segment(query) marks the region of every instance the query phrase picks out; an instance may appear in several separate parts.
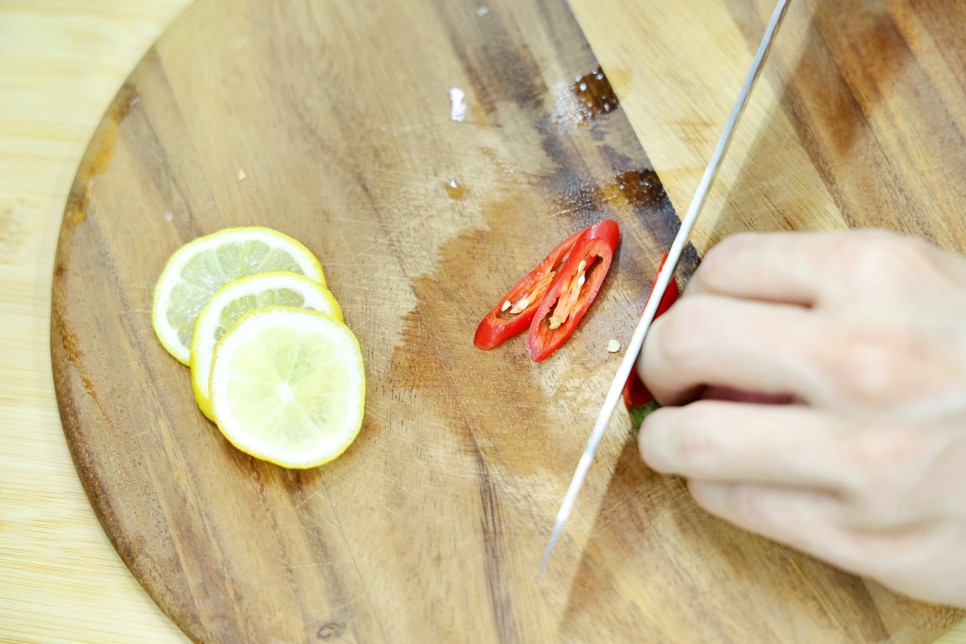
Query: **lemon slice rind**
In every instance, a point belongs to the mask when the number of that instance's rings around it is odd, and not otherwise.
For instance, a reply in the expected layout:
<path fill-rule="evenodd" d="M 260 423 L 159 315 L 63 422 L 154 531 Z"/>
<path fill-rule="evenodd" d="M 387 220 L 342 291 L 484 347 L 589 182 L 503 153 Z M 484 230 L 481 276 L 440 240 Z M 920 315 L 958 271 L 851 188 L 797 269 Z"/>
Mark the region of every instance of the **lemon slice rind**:
<path fill-rule="evenodd" d="M 214 292 L 223 285 L 240 277 L 268 271 L 288 270 L 301 273 L 325 286 L 325 277 L 319 260 L 301 242 L 268 227 L 248 227 L 228 228 L 196 239 L 179 248 L 169 259 L 155 287 L 152 309 L 152 326 L 162 346 L 174 357 L 185 365 L 190 365 L 190 344 L 194 321 Z M 260 257 L 248 256 L 230 251 L 237 245 L 250 244 L 249 251 L 268 249 Z M 191 264 L 191 280 L 184 279 L 185 270 Z M 179 307 L 172 306 L 174 300 L 180 300 Z"/>
<path fill-rule="evenodd" d="M 269 272 L 243 277 L 222 286 L 211 298 L 196 321 L 191 344 L 190 359 L 193 392 L 198 406 L 207 417 L 213 420 L 208 386 L 214 349 L 217 342 L 244 314 L 265 306 L 280 305 L 313 309 L 329 316 L 339 322 L 343 322 L 343 314 L 338 303 L 328 290 L 317 282 L 299 274 L 287 272 Z"/>

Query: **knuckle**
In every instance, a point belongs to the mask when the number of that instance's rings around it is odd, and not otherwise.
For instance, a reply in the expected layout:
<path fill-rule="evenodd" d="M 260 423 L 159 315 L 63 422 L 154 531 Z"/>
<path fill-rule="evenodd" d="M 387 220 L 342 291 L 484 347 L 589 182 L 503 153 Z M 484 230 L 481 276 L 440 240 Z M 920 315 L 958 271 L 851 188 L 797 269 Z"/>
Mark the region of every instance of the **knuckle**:
<path fill-rule="evenodd" d="M 941 384 L 934 374 L 939 370 L 946 378 L 948 371 L 936 368 L 944 363 L 935 346 L 935 339 L 930 332 L 913 328 L 903 320 L 871 318 L 867 315 L 844 314 L 835 319 L 836 324 L 824 326 L 824 341 L 814 346 L 814 377 L 820 382 L 828 401 L 839 407 L 880 412 L 884 409 L 894 408 L 901 401 L 910 402 L 920 394 Z"/>
<path fill-rule="evenodd" d="M 854 240 L 846 256 L 850 263 L 848 273 L 852 281 L 861 283 L 865 285 L 875 284 L 881 281 L 887 281 L 889 273 L 893 272 L 894 244 L 891 239 L 875 232 L 865 232 Z"/>
<path fill-rule="evenodd" d="M 751 237 L 751 233 L 737 233 L 728 236 L 722 239 L 707 251 L 701 263 L 700 270 L 709 272 L 713 272 L 727 266 L 736 253 L 740 253 L 742 248 L 746 246 L 749 238 Z"/>
<path fill-rule="evenodd" d="M 737 233 L 726 237 L 710 248 L 702 259 L 701 263 L 692 279 L 710 285 L 723 283 L 728 281 L 735 258 L 744 253 L 757 237 L 754 233 Z"/>
<path fill-rule="evenodd" d="M 659 348 L 668 364 L 689 366 L 704 353 L 698 340 L 707 336 L 704 327 L 708 320 L 713 319 L 713 304 L 711 298 L 700 295 L 688 298 L 683 298 L 669 311 L 654 323 L 655 327 L 660 329 L 659 333 L 660 339 Z"/>
<path fill-rule="evenodd" d="M 681 470 L 691 476 L 713 476 L 724 455 L 726 447 L 720 439 L 720 432 L 715 431 L 713 416 L 704 411 L 700 405 L 695 404 L 688 414 L 683 415 L 675 429 L 675 456 L 680 465 Z"/>
<path fill-rule="evenodd" d="M 664 408 L 657 410 L 648 416 L 639 436 L 639 446 L 643 458 L 653 469 L 667 473 L 673 473 L 689 477 L 713 476 L 716 466 L 721 460 L 725 447 L 714 429 L 713 416 L 706 411 L 700 403 L 694 403 L 686 408 Z"/>
<path fill-rule="evenodd" d="M 891 401 L 900 392 L 896 392 L 903 368 L 896 351 L 886 344 L 875 339 L 857 338 L 840 347 L 826 358 L 832 362 L 828 370 L 837 375 L 832 382 L 837 397 L 863 407 L 880 405 Z"/>
<path fill-rule="evenodd" d="M 847 262 L 845 277 L 850 283 L 862 285 L 863 289 L 889 293 L 899 289 L 904 289 L 922 279 L 924 274 L 930 274 L 934 272 L 931 248 L 925 241 L 882 230 L 866 230 L 857 232 L 848 237 L 847 247 L 842 249 Z"/>

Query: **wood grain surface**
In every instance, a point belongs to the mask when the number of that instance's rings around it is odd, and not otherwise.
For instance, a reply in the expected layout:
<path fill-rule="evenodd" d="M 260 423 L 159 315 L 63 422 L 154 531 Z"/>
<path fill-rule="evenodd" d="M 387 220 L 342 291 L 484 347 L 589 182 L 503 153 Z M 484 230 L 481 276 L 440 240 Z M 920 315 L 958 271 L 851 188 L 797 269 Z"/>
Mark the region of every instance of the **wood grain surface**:
<path fill-rule="evenodd" d="M 52 266 L 66 199 L 79 162 L 99 120 L 121 83 L 152 43 L 187 4 L 186 0 L 33 0 L 0 2 L 0 319 L 4 333 L 0 333 L 0 640 L 7 642 L 186 642 L 180 630 L 157 608 L 116 554 L 91 508 L 69 455 L 57 407 L 51 371 L 49 337 Z"/>
<path fill-rule="evenodd" d="M 966 251 L 966 186 L 961 179 L 966 168 L 966 36 L 960 26 L 966 21 L 966 3 L 920 0 L 864 0 L 842 4 L 820 0 L 793 2 L 695 237 L 697 247 L 704 250 L 727 234 L 748 230 L 821 230 L 879 226 L 921 236 L 950 250 Z M 672 7 L 612 0 L 574 4 L 575 11 L 679 212 L 685 209 L 714 146 L 774 3 L 769 0 L 681 1 Z M 633 43 L 633 56 L 650 62 L 629 67 L 628 43 Z M 618 9 L 628 17 L 616 22 L 609 18 Z M 674 51 L 675 65 L 663 64 L 669 51 Z"/>
<path fill-rule="evenodd" d="M 674 482 L 655 481 L 621 448 L 622 439 L 614 438 L 584 512 L 576 521 L 562 569 L 547 584 L 556 587 L 549 595 L 542 586 L 520 578 L 531 555 L 524 546 L 529 538 L 539 550 L 561 490 L 547 494 L 547 487 L 565 485 L 585 431 L 578 427 L 555 427 L 552 444 L 537 432 L 540 420 L 534 413 L 569 420 L 591 408 L 605 379 L 606 364 L 578 364 L 576 352 L 565 365 L 547 373 L 535 373 L 522 361 L 522 351 L 515 360 L 505 355 L 497 361 L 501 375 L 526 373 L 529 383 L 538 383 L 544 400 L 512 389 L 504 381 L 504 397 L 523 397 L 523 424 L 511 409 L 494 411 L 478 402 L 483 397 L 464 380 L 470 370 L 455 370 L 453 358 L 464 357 L 453 340 L 460 333 L 458 320 L 444 302 L 424 303 L 421 297 L 470 291 L 489 305 L 486 276 L 466 275 L 463 283 L 442 283 L 460 265 L 457 257 L 462 250 L 474 262 L 493 261 L 491 246 L 505 245 L 504 253 L 519 253 L 488 269 L 509 279 L 513 268 L 523 267 L 542 251 L 519 242 L 534 237 L 535 230 L 524 228 L 524 222 L 498 217 L 514 208 L 517 202 L 495 208 L 488 218 L 494 194 L 479 195 L 473 184 L 497 186 L 503 197 L 520 199 L 528 218 L 540 213 L 559 226 L 568 218 L 580 218 L 582 204 L 627 213 L 636 209 L 627 206 L 610 183 L 606 163 L 577 178 L 587 195 L 561 197 L 551 189 L 567 183 L 550 170 L 600 159 L 602 146 L 627 145 L 622 116 L 605 118 L 580 142 L 579 136 L 587 132 L 578 130 L 577 143 L 559 157 L 543 148 L 543 139 L 516 139 L 528 123 L 539 122 L 540 107 L 524 103 L 524 109 L 506 114 L 502 110 L 483 124 L 473 122 L 476 97 L 468 79 L 481 73 L 479 67 L 460 61 L 453 75 L 432 70 L 437 61 L 420 71 L 419 83 L 443 81 L 443 92 L 424 95 L 420 113 L 429 118 L 409 123 L 410 132 L 389 134 L 389 145 L 373 143 L 372 131 L 359 134 L 358 141 L 328 122 L 329 131 L 322 127 L 324 118 L 297 127 L 333 133 L 336 148 L 345 149 L 347 140 L 362 143 L 350 156 L 369 154 L 365 169 L 414 166 L 421 174 L 393 178 L 384 172 L 378 179 L 352 176 L 346 184 L 373 184 L 381 190 L 369 199 L 369 208 L 383 215 L 381 233 L 390 249 L 377 257 L 396 261 L 395 276 L 407 281 L 415 305 L 394 321 L 403 341 L 401 355 L 373 356 L 370 363 L 413 375 L 397 390 L 397 399 L 383 403 L 393 414 L 382 414 L 369 446 L 359 445 L 346 456 L 372 460 L 385 467 L 369 477 L 373 489 L 362 508 L 338 506 L 360 496 L 352 489 L 352 470 L 347 463 L 338 474 L 320 471 L 312 481 L 264 468 L 204 441 L 213 437 L 201 433 L 204 428 L 200 415 L 195 419 L 185 409 L 181 418 L 176 410 L 190 394 L 175 391 L 185 377 L 150 353 L 150 325 L 136 319 L 135 308 L 114 310 L 127 319 L 106 319 L 87 303 L 87 315 L 100 316 L 96 333 L 83 326 L 74 336 L 59 334 L 61 321 L 55 320 L 54 352 L 62 351 L 62 359 L 73 347 L 77 359 L 71 366 L 76 380 L 71 385 L 79 398 L 91 398 L 82 374 L 88 367 L 120 366 L 130 370 L 132 365 L 119 365 L 117 356 L 89 358 L 85 345 L 101 349 L 104 335 L 126 337 L 133 346 L 143 344 L 146 351 L 137 358 L 159 374 L 175 373 L 155 380 L 142 373 L 138 392 L 158 413 L 146 427 L 174 436 L 183 422 L 193 426 L 190 438 L 200 438 L 207 453 L 182 455 L 184 466 L 213 455 L 232 464 L 244 487 L 269 493 L 282 491 L 281 498 L 298 509 L 296 522 L 281 522 L 281 533 L 246 523 L 245 528 L 257 536 L 251 543 L 277 546 L 281 542 L 291 545 L 267 565 L 268 570 L 284 569 L 289 589 L 296 581 L 324 586 L 330 592 L 349 596 L 361 586 L 370 594 L 363 600 L 354 595 L 349 605 L 318 604 L 329 609 L 338 607 L 342 615 L 366 614 L 366 604 L 383 592 L 395 598 L 382 607 L 376 623 L 389 630 L 389 638 L 448 631 L 435 605 L 422 624 L 418 614 L 400 608 L 408 602 L 440 601 L 439 606 L 453 605 L 454 588 L 476 590 L 459 596 L 461 604 L 475 603 L 472 619 L 461 625 L 455 635 L 498 640 L 537 633 L 533 639 L 597 635 L 608 631 L 589 630 L 613 622 L 612 628 L 639 627 L 636 633 L 673 632 L 679 638 L 701 638 L 702 634 L 741 640 L 754 631 L 744 630 L 745 617 L 732 615 L 757 602 L 775 602 L 760 626 L 778 639 L 814 639 L 814 636 L 831 633 L 856 639 L 928 640 L 952 615 L 902 601 L 873 586 L 711 522 L 685 500 Z M 878 92 L 868 92 L 849 131 L 856 133 L 853 143 L 861 144 L 857 160 L 844 145 L 837 156 L 825 148 L 839 140 L 833 119 L 820 117 L 825 104 L 808 97 L 825 86 L 823 75 L 840 69 L 831 60 L 862 68 L 864 55 L 874 61 L 879 51 L 857 51 L 840 38 L 837 48 L 823 54 L 826 65 L 806 65 L 806 71 L 789 79 L 788 69 L 801 67 L 802 47 L 811 42 L 812 51 L 834 41 L 826 32 L 844 28 L 824 12 L 824 23 L 813 20 L 823 14 L 821 3 L 804 4 L 790 18 L 798 20 L 794 38 L 787 38 L 765 78 L 736 146 L 732 165 L 724 170 L 717 197 L 697 238 L 700 249 L 728 232 L 747 228 L 830 228 L 864 223 L 915 230 L 945 246 L 963 250 L 956 240 L 958 183 L 946 179 L 963 175 L 962 148 L 948 142 L 962 129 L 962 83 L 955 85 L 957 74 L 962 74 L 962 44 L 957 41 L 956 23 L 943 22 L 956 17 L 941 10 L 924 17 L 925 6 L 862 3 L 855 15 L 847 14 L 838 17 L 850 21 L 875 18 L 869 34 L 876 36 L 891 23 L 916 52 L 905 60 L 901 75 L 908 82 L 896 83 L 880 76 L 887 69 L 872 75 Z M 207 117 L 222 117 L 231 113 L 242 132 L 230 132 L 219 120 L 198 124 L 198 102 L 209 100 L 190 79 L 202 76 L 206 92 L 216 83 L 241 83 L 230 75 L 215 73 L 220 70 L 246 71 L 245 57 L 228 52 L 232 44 L 245 51 L 251 43 L 243 42 L 197 45 L 189 55 L 169 45 L 177 36 L 186 44 L 202 34 L 204 20 L 180 22 L 157 49 L 154 61 L 149 57 L 118 99 L 95 138 L 73 192 L 64 226 L 70 249 L 86 248 L 97 261 L 77 268 L 81 255 L 71 255 L 58 278 L 63 297 L 82 292 L 89 273 L 107 275 L 96 295 L 110 299 L 117 294 L 102 293 L 109 284 L 141 306 L 148 296 L 115 272 L 118 266 L 148 271 L 109 242 L 120 229 L 131 235 L 131 247 L 139 247 L 143 264 L 162 265 L 164 250 L 143 241 L 148 238 L 163 246 L 166 233 L 174 229 L 176 238 L 194 232 L 202 223 L 248 221 L 241 212 L 227 211 L 238 206 L 250 212 L 254 203 L 265 209 L 255 216 L 257 222 L 273 222 L 284 211 L 287 218 L 293 211 L 282 206 L 303 205 L 290 231 L 313 230 L 315 237 L 306 241 L 321 255 L 330 275 L 346 269 L 343 283 L 351 289 L 351 265 L 358 260 L 358 246 L 349 261 L 330 268 L 325 252 L 338 257 L 339 250 L 307 220 L 317 216 L 330 224 L 346 221 L 347 214 L 311 213 L 334 197 L 329 192 L 346 194 L 352 187 L 333 185 L 331 177 L 316 177 L 317 185 L 295 180 L 296 189 L 281 179 L 311 175 L 309 165 L 332 169 L 317 156 L 319 153 L 294 146 L 284 137 L 292 124 L 274 124 L 274 132 L 284 138 L 273 146 L 263 131 L 257 144 L 246 137 L 252 116 L 242 103 L 213 99 L 206 109 L 221 112 Z M 739 78 L 747 63 L 749 47 L 768 7 L 734 4 L 680 2 L 679 8 L 620 6 L 622 2 L 573 3 L 573 8 L 622 102 L 621 114 L 629 116 L 653 164 L 637 147 L 620 153 L 639 162 L 633 170 L 647 170 L 652 164 L 665 184 L 674 204 L 684 207 L 734 94 L 727 82 Z M 201 500 L 206 490 L 197 484 L 205 476 L 189 469 L 165 471 L 157 462 L 146 462 L 154 478 L 145 484 L 144 470 L 123 462 L 130 455 L 179 455 L 178 444 L 158 444 L 158 436 L 143 435 L 129 452 L 116 448 L 119 459 L 100 472 L 112 477 L 115 469 L 136 469 L 131 481 L 136 489 L 149 488 L 146 501 L 174 508 L 151 530 L 136 536 L 158 539 L 158 532 L 181 533 L 229 513 L 227 508 L 207 508 L 193 501 Z M 465 555 L 459 562 L 446 562 L 464 574 L 456 585 L 452 575 L 431 575 L 424 568 L 443 570 L 410 547 L 394 553 L 387 569 L 377 571 L 382 553 L 392 551 L 393 533 L 412 525 L 386 516 L 387 507 L 418 517 L 419 530 L 406 536 L 406 543 L 432 542 L 438 554 Z M 211 569 L 218 579 L 226 567 L 266 566 L 263 562 L 241 563 L 252 549 L 211 562 L 183 553 L 199 544 L 187 539 L 178 542 L 176 554 L 162 563 L 190 570 L 188 580 L 203 606 L 213 584 L 205 575 Z M 466 82 L 471 113 L 460 127 L 475 126 L 485 131 L 492 146 L 482 159 L 466 152 L 479 142 L 478 133 L 455 135 L 464 137 L 454 144 L 445 138 L 452 130 L 445 87 Z M 544 74 L 545 107 L 553 118 L 559 84 L 570 80 L 569 73 L 586 73 L 594 62 L 585 47 L 582 55 L 556 62 L 562 69 L 547 69 L 546 49 L 533 46 L 537 66 Z M 621 268 L 608 298 L 623 299 L 622 306 L 602 305 L 591 320 L 602 319 L 605 328 L 596 332 L 587 327 L 576 338 L 590 355 L 593 335 L 599 332 L 606 344 L 606 326 L 613 316 L 634 305 L 633 296 L 645 289 L 647 280 L 635 286 L 625 274 L 634 268 Z M 740 576 L 723 580 L 684 603 L 681 611 L 668 610 L 667 590 L 690 586 L 720 563 L 743 563 Z M 903 181 L 901 190 L 891 190 L 895 200 L 881 195 L 871 197 L 888 206 L 884 212 L 863 209 L 862 191 L 878 164 L 885 163 Z M 371 337 L 387 337 L 380 322 L 394 322 L 390 313 L 379 310 L 378 292 L 336 294 L 343 300 L 359 298 L 355 323 L 369 329 Z M 911 124 L 891 113 L 884 116 L 875 109 L 883 101 L 904 108 L 942 105 L 959 129 L 950 128 L 948 120 Z M 171 205 L 184 195 L 184 202 L 215 204 L 212 213 L 191 212 L 192 220 L 178 229 L 174 208 L 151 213 L 160 220 L 151 220 L 141 207 L 146 205 Z M 385 213 L 421 203 L 440 206 L 423 214 L 428 220 L 398 234 Z M 340 95 L 320 111 L 330 115 L 346 99 L 351 105 L 378 105 L 395 116 L 408 113 L 405 108 L 385 107 L 369 88 Z M 286 175 L 276 174 L 272 167 L 263 176 L 274 176 L 267 186 L 257 183 L 251 169 L 274 165 L 254 158 L 258 152 L 286 146 L 285 154 L 303 158 L 270 159 L 279 162 Z M 431 28 L 411 13 L 400 17 L 393 25 L 414 25 L 413 53 L 438 45 Z M 443 142 L 431 160 L 419 156 L 419 152 L 392 153 L 384 148 L 429 136 L 435 145 Z M 625 242 L 622 253 L 637 258 L 641 271 L 650 271 L 654 240 L 641 234 L 636 249 Z M 676 79 L 681 81 L 675 88 L 665 78 L 673 73 L 671 66 L 629 62 L 670 50 L 681 57 Z M 311 637 L 355 634 L 368 640 L 367 631 L 336 620 L 322 622 Z M 88 380 L 93 392 L 108 391 L 101 399 L 130 394 L 131 384 L 115 385 L 100 371 Z M 511 441 L 492 427 L 475 427 L 464 421 L 474 417 L 508 416 L 499 420 L 518 429 Z M 932 167 L 944 166 L 936 179 L 920 178 L 920 152 L 939 154 Z M 846 76 L 833 88 L 832 95 L 844 100 L 857 93 L 860 78 Z M 574 454 L 543 454 L 537 463 L 520 459 L 523 451 L 514 449 L 539 443 L 544 451 L 571 450 Z M 453 198 L 443 191 L 449 178 L 459 178 L 451 168 L 468 168 L 477 173 L 460 181 L 462 188 Z M 380 38 L 359 41 L 369 44 L 370 60 L 360 65 L 363 70 L 376 71 L 378 52 L 388 46 Z M 151 66 L 165 70 L 168 89 L 154 87 L 158 94 L 141 92 L 153 79 L 146 72 Z M 338 68 L 335 76 L 341 80 L 295 102 L 331 95 L 335 87 L 345 89 L 345 80 L 353 74 Z M 264 33 L 267 24 L 280 26 L 286 16 L 271 15 L 257 31 L 263 43 L 291 36 L 278 28 L 274 39 Z M 138 121 L 159 127 L 155 145 L 146 149 L 134 145 L 143 142 L 144 130 L 135 128 Z M 257 516 L 274 519 L 292 517 L 284 507 L 256 504 Z M 183 477 L 174 498 L 157 500 L 165 478 Z M 498 77 L 491 80 L 497 87 L 517 84 L 523 76 L 512 65 L 502 68 L 509 79 Z M 330 541 L 340 552 L 327 552 L 323 558 L 311 542 L 337 531 L 338 535 Z M 417 233 L 431 226 L 437 238 L 451 233 L 456 223 L 456 243 L 419 239 Z M 428 449 L 436 441 L 417 448 L 410 439 L 427 436 L 442 439 L 442 458 Z M 302 47 L 321 44 L 322 30 L 299 31 Z M 178 195 L 145 196 L 181 177 Z M 234 142 L 238 160 L 219 159 L 219 143 Z M 139 175 L 145 182 L 132 194 L 121 195 L 125 179 Z M 398 598 L 399 585 L 423 591 L 425 586 L 430 597 Z M 190 69 L 199 51 L 216 52 L 206 68 Z M 542 36 L 557 47 L 569 44 L 558 27 Z M 347 563 L 339 555 L 351 554 L 355 577 L 339 588 Z M 438 411 L 434 418 L 417 424 L 413 411 L 428 407 Z M 928 205 L 915 200 L 923 194 L 922 182 L 939 191 Z M 913 207 L 914 216 L 907 221 L 893 214 L 901 202 Z M 562 15 L 544 7 L 535 22 L 556 25 L 550 18 Z M 423 494 L 418 504 L 413 500 L 429 483 L 447 493 L 441 496 Z M 483 20 L 506 9 L 489 4 L 484 15 L 471 15 L 469 21 Z M 520 94 L 500 95 L 496 105 L 520 105 Z M 179 97 L 173 109 L 171 105 L 144 99 L 149 95 Z M 285 110 L 277 102 L 291 93 L 291 85 L 277 96 L 264 97 L 274 108 Z M 498 153 L 515 151 L 525 163 L 512 165 Z M 546 402 L 564 392 L 567 405 L 561 411 Z M 664 576 L 654 572 L 677 557 L 680 565 Z M 475 534 L 462 534 L 463 542 L 453 542 L 461 526 L 474 524 Z M 777 586 L 791 600 L 780 603 L 768 592 Z M 375 499 L 396 491 L 391 505 L 374 505 Z M 517 24 L 534 25 L 533 16 L 517 12 Z M 875 141 L 886 141 L 889 154 L 877 157 Z M 250 179 L 236 186 L 238 167 L 244 167 Z M 348 538 L 355 533 L 378 536 L 359 543 Z M 383 91 L 396 81 L 374 73 L 372 80 L 383 80 Z M 542 37 L 539 29 L 520 38 L 529 43 Z M 321 73 L 295 65 L 300 78 Z M 340 15 L 339 34 L 356 32 L 346 31 L 348 17 Z M 129 563 L 140 554 L 119 548 Z M 264 89 L 285 81 L 273 77 L 265 80 Z M 392 271 L 373 278 L 371 269 L 368 283 L 393 276 Z M 448 208 L 452 219 L 440 219 L 438 210 Z M 852 181 L 850 172 L 867 173 L 861 181 Z M 219 621 L 217 615 L 205 614 L 206 625 Z M 611 170 L 625 169 L 605 155 Z M 262 597 L 269 616 L 274 599 Z M 114 538 L 128 539 L 105 523 Z M 238 535 L 223 537 L 219 541 L 231 545 Z M 569 375 L 577 364 L 581 370 L 579 379 Z M 647 525 L 644 542 L 635 531 Z M 850 195 L 855 213 L 846 217 Z M 262 476 L 260 481 L 244 479 L 242 474 Z M 292 555 L 309 554 L 304 561 L 293 561 Z M 414 472 L 401 466 L 407 455 Z M 506 230 L 509 244 L 494 233 Z M 347 236 L 350 241 L 363 236 L 352 230 Z M 425 87 L 402 95 L 422 95 Z M 219 19 L 218 25 L 245 22 Z M 639 234 L 656 229 L 642 224 Z M 339 115 L 359 116 L 352 108 Z M 455 161 L 451 155 L 454 146 L 461 155 Z M 484 249 L 483 257 L 473 256 L 471 251 Z M 159 234 L 131 232 L 134 227 Z M 130 221 L 113 220 L 119 212 Z M 634 506 L 644 501 L 651 505 L 647 509 Z M 456 520 L 440 515 L 455 511 Z M 90 415 L 102 412 L 89 407 L 85 410 Z M 146 198 L 156 198 L 156 204 L 144 204 Z M 490 237 L 471 239 L 481 231 Z M 467 405 L 460 396 L 478 401 Z M 766 569 L 779 561 L 777 572 Z M 119 430 L 117 438 L 132 441 Z M 627 20 L 613 20 L 614 15 L 627 16 Z M 393 610 L 407 613 L 396 619 Z M 543 247 L 553 243 L 542 236 Z M 294 53 L 307 51 L 294 45 Z M 808 584 L 804 592 L 795 585 Z M 473 12 L 481 7 L 462 7 Z M 573 70 L 568 65 L 586 64 Z M 471 50 L 473 41 L 462 44 Z"/>
<path fill-rule="evenodd" d="M 594 401 L 601 399 L 619 359 L 606 350 L 610 337 L 626 341 L 646 297 L 658 260 L 673 238 L 679 220 L 565 3 L 491 3 L 483 16 L 469 3 L 248 4 L 198 2 L 146 57 L 120 92 L 87 153 L 68 202 L 54 269 L 51 343 L 60 409 L 71 451 L 95 510 L 119 553 L 158 604 L 194 639 L 226 641 L 289 641 L 333 636 L 356 641 L 538 640 L 600 635 L 624 639 L 646 630 L 669 635 L 694 618 L 691 610 L 661 621 L 640 579 L 650 556 L 661 556 L 670 597 L 683 598 L 695 589 L 686 577 L 673 582 L 674 558 L 630 547 L 620 532 L 611 537 L 597 527 L 597 505 L 606 504 L 612 522 L 631 523 L 643 508 L 625 478 L 622 492 L 611 485 L 606 463 L 598 470 L 549 575 L 533 578 L 550 525 L 580 450 Z M 154 284 L 169 254 L 190 239 L 225 226 L 271 225 L 305 242 L 323 260 L 328 280 L 363 348 L 367 370 L 367 415 L 359 441 L 342 458 L 319 470 L 292 473 L 241 455 L 195 409 L 186 370 L 163 353 L 147 318 Z M 618 262 L 587 324 L 545 365 L 529 361 L 519 340 L 485 353 L 471 345 L 476 323 L 500 295 L 559 240 L 606 216 L 623 224 Z M 600 622 L 606 592 L 585 582 L 602 574 L 634 589 L 631 605 Z M 698 516 L 677 481 L 650 479 L 658 508 L 682 505 L 685 516 Z M 624 418 L 601 451 L 605 462 L 633 452 Z M 763 604 L 739 621 L 740 631 L 773 633 L 776 625 L 759 626 L 772 607 Z M 454 119 L 450 97 L 453 86 L 466 91 L 467 115 Z M 706 520 L 708 536 L 720 531 L 734 547 L 749 537 Z M 614 560 L 589 561 L 584 553 L 590 540 Z M 692 248 L 682 268 L 686 276 L 698 259 Z M 773 564 L 765 563 L 752 576 L 768 579 Z M 677 527 L 660 531 L 677 543 Z"/>

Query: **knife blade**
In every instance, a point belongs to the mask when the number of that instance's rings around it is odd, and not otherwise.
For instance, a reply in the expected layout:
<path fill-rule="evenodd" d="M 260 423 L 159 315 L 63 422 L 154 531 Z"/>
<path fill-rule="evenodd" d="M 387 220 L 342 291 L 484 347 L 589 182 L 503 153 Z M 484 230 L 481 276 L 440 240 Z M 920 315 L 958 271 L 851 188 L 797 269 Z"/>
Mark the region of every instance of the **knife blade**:
<path fill-rule="evenodd" d="M 701 180 L 694 197 L 668 252 L 668 257 L 658 275 L 640 321 L 634 332 L 608 392 L 593 429 L 562 503 L 547 547 L 537 573 L 538 577 L 545 570 L 555 546 L 572 511 L 578 494 L 584 483 L 591 464 L 620 397 L 625 383 L 636 361 L 657 309 L 668 286 L 696 221 L 703 207 L 761 71 L 777 32 L 786 13 L 790 0 L 778 0 L 733 109 Z"/>

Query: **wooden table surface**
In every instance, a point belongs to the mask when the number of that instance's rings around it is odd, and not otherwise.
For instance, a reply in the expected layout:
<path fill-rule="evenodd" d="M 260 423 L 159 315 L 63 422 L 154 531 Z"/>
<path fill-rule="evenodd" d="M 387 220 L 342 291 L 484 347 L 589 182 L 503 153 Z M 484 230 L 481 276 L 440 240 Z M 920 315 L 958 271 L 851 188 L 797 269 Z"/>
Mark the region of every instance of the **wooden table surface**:
<path fill-rule="evenodd" d="M 66 196 L 84 148 L 117 88 L 147 48 L 189 3 L 185 0 L 0 0 L 0 313 L 5 333 L 0 334 L 0 641 L 182 641 L 185 637 L 154 605 L 117 556 L 90 508 L 65 445 L 51 378 L 49 334 L 52 262 Z M 641 24 L 632 4 L 616 0 L 572 0 L 571 4 L 679 212 L 687 205 L 750 57 L 748 41 L 756 31 L 724 8 L 738 3 L 708 3 L 707 23 L 717 25 L 713 39 L 695 40 L 687 23 L 672 23 L 659 30 Z M 812 163 L 790 121 L 768 109 L 779 101 L 809 106 L 809 101 L 781 94 L 782 73 L 766 75 L 735 145 L 734 162 L 726 168 L 695 241 L 702 251 L 723 235 L 749 226 L 745 208 L 774 208 L 786 213 L 773 227 L 822 229 L 843 227 L 855 200 L 866 196 L 847 182 L 837 183 L 838 193 L 829 195 L 819 171 L 835 172 L 832 166 Z M 636 43 L 644 32 L 703 64 L 688 66 L 688 77 L 662 84 L 662 68 L 643 63 Z M 805 51 L 800 13 L 786 26 L 788 47 L 775 58 L 789 68 L 795 65 L 788 52 Z M 966 642 L 965 621 L 940 641 Z M 767 178 L 782 172 L 797 184 L 793 191 Z M 654 123 L 677 123 L 670 135 L 655 136 Z M 963 96 L 964 87 L 948 82 L 950 101 Z M 674 119 L 674 110 L 701 115 L 697 120 Z M 744 162 L 750 158 L 759 161 L 758 170 Z"/>

